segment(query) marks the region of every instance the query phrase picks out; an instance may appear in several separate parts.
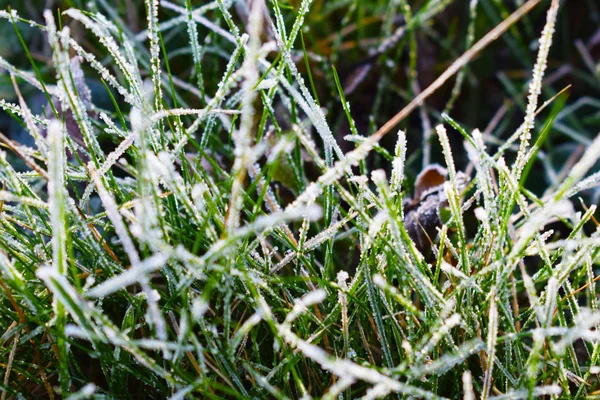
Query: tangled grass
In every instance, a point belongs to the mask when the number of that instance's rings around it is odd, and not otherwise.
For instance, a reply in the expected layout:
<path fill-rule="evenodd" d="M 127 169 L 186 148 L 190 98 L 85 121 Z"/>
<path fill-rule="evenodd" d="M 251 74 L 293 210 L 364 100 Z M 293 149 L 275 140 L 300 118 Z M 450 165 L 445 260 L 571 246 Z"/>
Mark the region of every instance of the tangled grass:
<path fill-rule="evenodd" d="M 0 367 L 2 398 L 345 398 L 592 398 L 598 391 L 600 320 L 595 286 L 600 247 L 594 204 L 579 212 L 577 200 L 599 184 L 600 174 L 593 170 L 600 156 L 600 135 L 591 140 L 568 126 L 575 105 L 567 103 L 567 90 L 546 95 L 544 79 L 560 8 L 559 1 L 529 0 L 511 14 L 499 4 L 502 18 L 488 34 L 477 35 L 479 1 L 470 1 L 464 50 L 421 92 L 416 78 L 418 36 L 453 2 L 432 0 L 412 9 L 407 1 L 385 2 L 239 2 L 216 0 L 200 6 L 145 0 L 146 31 L 134 32 L 106 0 L 94 0 L 87 12 L 73 7 L 57 13 L 44 11 L 44 24 L 22 17 L 13 9 L 0 13 L 22 44 L 28 67 L 19 67 L 0 57 L 0 68 L 14 86 L 17 102 L 2 100 L 0 104 L 30 135 L 29 145 L 2 134 L 0 240 Z M 340 24 L 351 26 L 351 15 L 383 14 L 382 37 L 369 57 L 394 67 L 394 48 L 408 47 L 407 105 L 382 124 L 374 113 L 367 124 L 356 124 L 346 94 L 352 92 L 331 67 L 327 73 L 331 91 L 318 93 L 310 64 L 328 65 L 326 59 L 306 46 L 303 35 L 326 27 L 317 17 L 346 9 Z M 531 53 L 519 31 L 523 19 L 541 6 L 547 9 L 529 82 L 522 122 L 510 129 L 511 114 L 498 114 L 511 132 L 506 138 L 465 125 L 449 117 L 470 77 L 467 65 L 506 31 L 517 53 Z M 568 170 L 537 194 L 526 186 L 534 164 L 546 162 L 545 142 L 553 129 L 585 142 L 585 151 L 568 162 Z M 426 130 L 417 157 L 426 166 L 441 152 L 446 177 L 412 198 L 412 175 L 407 166 L 416 162 L 409 135 L 397 127 L 416 109 Z M 408 205 L 427 200 L 439 221 L 423 246 L 407 226 Z M 25 27 L 43 33 L 52 59 L 41 65 L 20 33 Z M 456 77 L 442 114 L 426 108 L 425 101 Z M 109 106 L 98 106 L 88 84 L 91 76 L 102 81 Z M 34 111 L 20 89 L 45 95 L 45 111 Z M 343 31 L 331 38 L 330 60 L 341 58 Z M 381 78 L 374 105 L 382 106 L 388 80 Z M 181 77 L 176 71 L 176 56 L 192 60 Z M 350 135 L 340 138 L 335 106 Z M 387 151 L 382 139 L 397 135 L 395 151 Z M 357 70 L 368 75 L 373 61 Z"/>

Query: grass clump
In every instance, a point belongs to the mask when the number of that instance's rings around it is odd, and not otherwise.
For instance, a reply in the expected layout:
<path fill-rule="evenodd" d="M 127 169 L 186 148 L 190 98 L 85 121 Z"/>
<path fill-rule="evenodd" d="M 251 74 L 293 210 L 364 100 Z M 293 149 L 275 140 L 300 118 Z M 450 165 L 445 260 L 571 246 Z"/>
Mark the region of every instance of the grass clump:
<path fill-rule="evenodd" d="M 597 394 L 600 356 L 596 283 L 600 245 L 592 193 L 600 178 L 596 168 L 600 152 L 600 136 L 588 135 L 598 118 L 579 119 L 582 106 L 600 108 L 596 98 L 563 84 L 549 61 L 562 11 L 560 1 L 529 0 L 513 10 L 495 1 L 452 2 L 362 1 L 215 1 L 204 3 L 147 0 L 142 4 L 94 0 L 29 17 L 14 8 L 0 12 L 1 23 L 10 27 L 20 60 L 8 50 L 0 59 L 4 97 L 0 105 L 13 122 L 11 132 L 2 133 L 0 161 L 0 362 L 2 398 L 430 398 L 591 398 Z M 468 107 L 468 94 L 491 89 L 477 76 L 491 45 L 506 52 L 499 57 L 520 64 L 522 89 L 501 67 L 493 71 L 502 88 L 497 110 Z M 570 69 L 574 76 L 598 89 L 598 71 Z M 469 20 L 463 28 L 435 25 L 455 12 Z M 590 67 L 594 38 L 576 47 Z M 436 42 L 442 59 L 421 55 Z M 576 143 L 586 148 L 565 159 Z M 476 120 L 475 110 L 492 122 Z"/>

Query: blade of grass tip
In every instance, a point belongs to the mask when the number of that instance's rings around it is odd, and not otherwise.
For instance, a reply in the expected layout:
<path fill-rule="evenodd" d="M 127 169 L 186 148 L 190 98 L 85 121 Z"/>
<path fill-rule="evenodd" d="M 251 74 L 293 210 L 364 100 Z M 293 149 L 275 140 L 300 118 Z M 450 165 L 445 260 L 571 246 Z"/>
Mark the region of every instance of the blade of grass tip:
<path fill-rule="evenodd" d="M 48 191 L 50 214 L 52 229 L 53 266 L 59 274 L 64 276 L 67 271 L 67 251 L 66 247 L 67 241 L 66 216 L 66 197 L 64 181 L 64 134 L 63 123 L 53 119 L 48 126 L 48 143 L 49 147 L 48 158 Z M 57 342 L 59 362 L 59 371 L 61 392 L 64 397 L 70 389 L 71 382 L 68 363 L 68 351 L 65 332 L 66 320 L 66 313 L 63 304 L 55 297 L 56 322 L 58 333 Z"/>
<path fill-rule="evenodd" d="M 547 138 L 552 128 L 554 120 L 555 120 L 558 114 L 563 108 L 569 96 L 569 91 L 562 93 L 554 104 L 538 137 L 535 143 L 525 158 L 526 163 L 521 175 L 519 186 L 523 188 L 536 156 L 539 150 Z"/>
<path fill-rule="evenodd" d="M 470 268 L 467 248 L 465 228 L 460 205 L 459 202 L 459 195 L 457 186 L 461 183 L 457 181 L 456 170 L 450 146 L 450 144 L 445 127 L 440 124 L 436 128 L 443 151 L 444 156 L 448 169 L 450 181 L 446 191 L 451 211 L 455 222 L 457 226 L 459 242 L 461 249 L 461 261 L 463 270 L 467 275 L 470 274 Z"/>
<path fill-rule="evenodd" d="M 406 135 L 404 131 L 400 130 L 399 129 L 397 141 L 395 149 L 395 156 L 392 162 L 392 173 L 390 179 L 390 187 L 391 191 L 397 195 L 401 192 L 402 185 L 404 178 L 404 172 L 406 161 L 406 156 L 407 146 Z"/>
<path fill-rule="evenodd" d="M 538 99 L 542 89 L 542 82 L 547 65 L 547 60 L 552 42 L 559 5 L 559 0 L 553 0 L 549 9 L 548 9 L 546 22 L 539 40 L 539 48 L 536 63 L 533 70 L 533 75 L 529 87 L 529 93 L 523 130 L 520 137 L 521 142 L 515 163 L 512 172 L 518 181 L 527 161 L 527 155 L 531 131 L 534 127 L 535 123 L 535 114 L 537 107 Z"/>
<path fill-rule="evenodd" d="M 475 400 L 475 395 L 473 385 L 471 372 L 467 370 L 463 373 L 462 378 L 464 396 L 463 399 L 466 400 Z"/>
<path fill-rule="evenodd" d="M 145 3 L 147 13 L 148 31 L 148 37 L 150 46 L 152 79 L 154 90 L 154 110 L 159 111 L 162 107 L 162 95 L 160 63 L 160 47 L 158 33 L 159 35 L 158 18 L 158 7 L 159 3 L 158 0 L 146 0 Z"/>

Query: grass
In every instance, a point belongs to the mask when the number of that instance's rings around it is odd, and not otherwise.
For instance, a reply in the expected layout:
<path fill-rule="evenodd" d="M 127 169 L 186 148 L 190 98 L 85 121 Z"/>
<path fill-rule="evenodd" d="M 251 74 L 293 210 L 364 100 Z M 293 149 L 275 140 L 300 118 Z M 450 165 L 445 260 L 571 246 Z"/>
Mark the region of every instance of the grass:
<path fill-rule="evenodd" d="M 7 43 L 0 52 L 1 127 L 0 181 L 0 394 L 5 398 L 266 398 L 589 399 L 600 394 L 600 319 L 596 286 L 600 245 L 596 212 L 600 139 L 597 135 L 600 85 L 593 32 L 570 21 L 581 17 L 598 22 L 600 11 L 593 1 L 575 9 L 568 2 L 528 0 L 516 7 L 494 0 L 370 1 L 215 1 L 202 3 L 147 0 L 138 8 L 133 1 L 73 0 L 41 13 L 33 4 L 0 12 Z M 443 164 L 439 181 L 418 172 L 434 163 Z M 424 245 L 409 223 L 414 217 L 428 234 Z M 579 62 L 566 61 L 576 51 Z M 431 190 L 418 199 L 415 191 Z"/>

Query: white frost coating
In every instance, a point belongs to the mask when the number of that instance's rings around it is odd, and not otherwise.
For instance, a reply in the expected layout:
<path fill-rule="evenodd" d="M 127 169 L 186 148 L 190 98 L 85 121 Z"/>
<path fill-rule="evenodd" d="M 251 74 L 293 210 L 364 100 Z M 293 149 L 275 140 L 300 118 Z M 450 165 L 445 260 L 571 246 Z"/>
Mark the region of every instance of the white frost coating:
<path fill-rule="evenodd" d="M 0 99 L 0 108 L 1 108 L 21 117 L 25 117 L 25 111 L 19 105 L 9 102 L 4 99 Z M 41 116 L 31 115 L 31 117 L 35 123 L 40 125 L 47 126 L 49 121 L 47 118 Z"/>
<path fill-rule="evenodd" d="M 383 276 L 379 274 L 375 274 L 372 278 L 375 285 L 376 285 L 381 288 L 384 288 L 388 286 L 387 282 L 383 277 Z"/>
<path fill-rule="evenodd" d="M 138 339 L 134 340 L 128 340 L 129 345 L 133 344 L 142 348 L 152 350 L 177 350 L 190 351 L 194 350 L 194 347 L 190 345 L 187 346 L 176 343 L 153 339 Z M 90 333 L 73 324 L 68 324 L 65 329 L 65 336 L 83 339 L 90 340 L 94 339 L 88 334 Z M 118 337 L 118 333 L 110 329 L 105 328 L 105 334 L 112 344 L 119 345 L 123 345 L 124 341 Z"/>
<path fill-rule="evenodd" d="M 466 400 L 475 400 L 475 395 L 473 387 L 472 378 L 471 372 L 467 370 L 463 372 L 462 379 L 464 396 L 463 399 Z"/>
<path fill-rule="evenodd" d="M 556 306 L 557 294 L 559 286 L 557 277 L 551 276 L 548 281 L 546 291 L 546 297 L 545 318 L 542 322 L 545 327 L 552 321 L 554 310 Z"/>
<path fill-rule="evenodd" d="M 187 32 L 191 49 L 196 72 L 196 78 L 199 86 L 204 86 L 203 79 L 201 69 L 201 60 L 202 56 L 201 51 L 201 47 L 198 40 L 198 34 L 196 24 L 193 18 L 193 12 L 191 8 L 191 2 L 189 7 L 186 6 L 186 14 L 185 19 L 187 23 Z M 165 33 L 163 24 L 159 24 L 158 30 Z M 202 93 L 200 93 L 200 97 L 202 97 Z"/>
<path fill-rule="evenodd" d="M 214 113 L 215 114 L 219 113 L 221 114 L 236 115 L 241 113 L 237 110 L 215 109 L 198 109 L 180 108 L 175 109 L 161 110 L 152 114 L 150 118 L 153 123 L 167 117 L 174 116 L 196 115 L 202 118 L 203 117 L 208 114 Z"/>
<path fill-rule="evenodd" d="M 563 354 L 566 349 L 570 345 L 576 340 L 580 338 L 589 341 L 596 342 L 600 342 L 600 333 L 596 329 L 598 324 L 600 324 L 600 313 L 591 310 L 587 308 L 582 308 L 580 313 L 575 319 L 575 323 L 573 327 L 559 333 L 564 336 L 559 342 L 554 345 L 554 350 L 559 354 Z M 549 327 L 545 330 L 540 330 L 540 332 L 535 332 L 539 335 L 545 336 L 549 334 L 553 334 Z"/>
<path fill-rule="evenodd" d="M 478 207 L 474 209 L 474 214 L 477 219 L 482 222 L 486 222 L 487 221 L 489 216 L 486 210 L 482 207 Z"/>
<path fill-rule="evenodd" d="M 275 161 L 280 155 L 285 154 L 290 154 L 293 150 L 295 146 L 295 139 L 292 135 L 288 135 L 281 138 L 271 149 L 267 159 L 267 163 L 271 163 Z"/>
<path fill-rule="evenodd" d="M 388 376 L 381 373 L 374 369 L 368 368 L 345 359 L 337 359 L 332 357 L 321 348 L 301 339 L 295 335 L 287 324 L 278 325 L 279 332 L 290 346 L 297 349 L 307 357 L 320 365 L 324 369 L 330 371 L 339 377 L 345 377 L 368 382 L 379 387 L 377 392 L 383 395 L 394 392 L 426 399 L 433 399 L 439 397 L 432 393 L 413 386 L 402 383 Z"/>
<path fill-rule="evenodd" d="M 80 393 L 84 396 L 90 396 L 94 394 L 96 390 L 96 385 L 92 383 L 87 383 L 80 391 Z"/>
<path fill-rule="evenodd" d="M 75 51 L 78 55 L 82 57 L 88 62 L 90 66 L 98 72 L 104 81 L 106 81 L 108 85 L 116 89 L 126 102 L 132 105 L 140 106 L 139 98 L 132 96 L 117 80 L 104 65 L 103 65 L 96 59 L 95 55 L 84 50 L 74 39 L 70 38 L 69 44 Z"/>
<path fill-rule="evenodd" d="M 404 170 L 406 159 L 407 144 L 405 132 L 399 129 L 398 133 L 398 137 L 395 150 L 395 157 L 392 163 L 392 172 L 390 180 L 390 187 L 392 191 L 397 193 L 401 190 L 402 182 L 404 178 Z"/>
<path fill-rule="evenodd" d="M 2 18 L 16 21 L 19 17 L 17 11 L 14 9 L 9 10 L 11 11 L 1 10 L 0 11 L 0 18 Z"/>
<path fill-rule="evenodd" d="M 208 7 L 212 4 L 218 4 L 218 2 L 214 2 L 201 7 L 192 13 L 192 17 L 194 21 L 204 26 L 234 44 L 238 44 L 236 38 L 230 33 L 219 26 L 213 23 L 209 20 L 201 16 L 204 12 L 204 7 Z M 160 4 L 163 7 L 180 13 L 181 14 L 188 14 L 186 9 L 168 1 L 161 0 Z"/>
<path fill-rule="evenodd" d="M 110 169 L 121 157 L 133 143 L 135 138 L 134 134 L 129 134 L 119 145 L 116 149 L 107 156 L 105 162 L 101 166 L 97 173 L 101 176 L 104 176 Z M 85 206 L 89 200 L 90 194 L 91 196 L 94 186 L 91 182 L 86 188 L 80 202 L 80 207 Z"/>
<path fill-rule="evenodd" d="M 21 107 L 22 113 L 23 118 L 26 123 L 27 129 L 34 139 L 38 149 L 42 155 L 46 154 L 47 150 L 47 144 L 44 140 L 39 131 L 36 125 L 36 121 L 38 124 L 41 120 L 40 118 L 36 118 L 32 113 L 20 92 L 17 82 L 13 74 L 11 79 Z M 0 102 L 0 106 L 2 103 L 6 104 L 3 99 Z M 13 106 L 18 109 L 17 105 Z M 46 125 L 48 122 L 46 119 Z"/>
<path fill-rule="evenodd" d="M 159 29 L 163 34 L 174 27 L 186 21 L 188 15 L 181 15 L 159 23 Z M 192 10 L 191 9 L 192 17 L 199 16 L 217 8 L 218 6 L 217 1 L 213 1 L 207 4 Z M 161 7 L 174 10 L 180 13 L 187 13 L 186 9 L 164 0 L 160 2 Z M 136 41 L 143 43 L 147 38 L 147 30 L 142 30 L 135 35 Z"/>
<path fill-rule="evenodd" d="M 85 399 L 89 398 L 95 394 L 96 390 L 97 389 L 95 384 L 93 383 L 89 383 L 85 385 L 78 391 L 69 395 L 66 399 L 67 400 L 74 400 Z"/>
<path fill-rule="evenodd" d="M 89 337 L 95 336 L 95 332 L 88 330 L 89 321 L 82 321 L 82 315 L 81 311 L 86 312 L 89 307 L 83 302 L 75 289 L 68 281 L 65 276 L 59 273 L 55 268 L 45 265 L 36 270 L 36 275 L 50 290 L 54 295 L 56 301 L 61 303 L 79 325 L 86 330 L 85 334 Z M 83 315 L 85 319 L 86 315 Z"/>
<path fill-rule="evenodd" d="M 303 79 L 298 72 L 289 52 L 284 52 L 283 58 L 290 69 L 300 88 L 302 94 L 289 84 L 286 77 L 282 75 L 279 76 L 279 82 L 291 95 L 299 106 L 304 111 L 323 140 L 325 153 L 325 158 L 328 166 L 333 164 L 333 152 L 334 150 L 339 159 L 343 161 L 344 155 L 333 135 L 326 121 L 324 113 L 312 97 L 305 84 Z"/>
<path fill-rule="evenodd" d="M 453 314 L 448 318 L 444 321 L 437 331 L 435 331 L 427 343 L 419 352 L 418 359 L 421 360 L 430 353 L 443 337 L 447 335 L 450 331 L 453 328 L 459 324 L 461 320 L 460 314 Z"/>
<path fill-rule="evenodd" d="M 155 254 L 137 265 L 135 265 L 123 273 L 109 279 L 96 286 L 87 292 L 86 296 L 90 298 L 101 298 L 124 288 L 132 284 L 141 282 L 142 278 L 145 278 L 148 273 L 155 271 L 163 267 L 168 259 L 169 258 L 161 254 Z M 148 299 L 152 301 L 156 299 Z"/>
<path fill-rule="evenodd" d="M 353 212 L 345 218 L 331 225 L 330 227 L 316 235 L 312 238 L 305 242 L 303 249 L 306 251 L 314 250 L 318 246 L 327 240 L 333 238 L 339 229 L 340 229 L 357 216 L 357 212 Z"/>
<path fill-rule="evenodd" d="M 146 158 L 147 166 L 150 174 L 155 173 L 162 178 L 163 181 L 167 188 L 174 193 L 177 198 L 183 203 L 194 216 L 198 224 L 201 224 L 202 217 L 199 211 L 188 195 L 188 189 L 183 179 L 175 169 L 172 159 L 172 155 L 164 151 L 160 151 L 157 157 L 153 152 L 148 152 Z"/>
<path fill-rule="evenodd" d="M 277 80 L 273 78 L 268 78 L 270 79 L 263 79 L 258 85 L 256 89 L 259 90 L 268 90 L 272 88 L 276 85 L 277 85 Z"/>
<path fill-rule="evenodd" d="M 11 261 L 4 252 L 0 252 L 0 272 L 3 272 L 2 277 L 9 280 L 18 285 L 24 286 L 25 282 L 24 278 L 20 271 L 16 269 Z M 33 312 L 35 315 L 37 310 L 37 309 L 26 296 L 24 299 L 27 304 Z"/>
<path fill-rule="evenodd" d="M 280 84 L 289 92 L 311 121 L 319 134 L 323 140 L 326 159 L 328 166 L 333 164 L 333 156 L 332 152 L 334 151 L 340 160 L 344 160 L 344 154 L 334 137 L 325 118 L 324 113 L 314 99 L 305 84 L 303 78 L 299 73 L 290 51 L 304 21 L 304 18 L 309 9 L 312 0 L 303 0 L 297 12 L 297 17 L 292 28 L 289 37 L 285 37 L 285 27 L 280 14 L 278 19 L 279 25 L 279 30 L 275 26 L 273 30 L 282 55 L 283 60 L 289 69 L 301 92 L 300 93 L 293 87 L 289 83 L 284 75 L 279 71 L 277 77 L 280 81 Z"/>
<path fill-rule="evenodd" d="M 582 191 L 592 188 L 597 187 L 600 183 L 600 172 L 597 172 L 582 180 L 571 188 L 565 196 L 569 198 Z"/>
<path fill-rule="evenodd" d="M 330 386 L 328 391 L 321 397 L 324 400 L 332 400 L 337 398 L 341 399 L 342 397 L 341 393 L 357 381 L 351 377 L 343 376 L 334 384 Z M 312 400 L 312 397 L 307 393 L 299 400 Z"/>
<path fill-rule="evenodd" d="M 195 319 L 199 319 L 200 318 L 208 311 L 209 307 L 208 303 L 202 298 L 197 298 L 193 300 L 192 305 L 192 315 Z"/>
<path fill-rule="evenodd" d="M 367 140 L 356 149 L 348 153 L 344 159 L 338 161 L 314 182 L 309 185 L 302 194 L 300 194 L 292 204 L 287 208 L 294 208 L 304 203 L 309 204 L 313 203 L 316 199 L 323 191 L 324 187 L 330 185 L 339 180 L 348 169 L 349 167 L 358 165 L 360 161 L 366 157 L 374 145 L 373 141 Z"/>
<path fill-rule="evenodd" d="M 150 47 L 152 79 L 154 94 L 154 109 L 159 111 L 162 107 L 162 96 L 160 64 L 160 47 L 158 35 L 158 12 L 159 0 L 145 0 L 146 5 L 148 28 L 147 30 Z"/>
<path fill-rule="evenodd" d="M 539 386 L 534 388 L 530 394 L 527 389 L 510 391 L 502 395 L 489 397 L 489 400 L 516 400 L 534 398 L 540 398 L 543 396 L 550 396 L 554 395 L 559 396 L 562 392 L 562 388 L 557 385 L 548 385 L 546 386 Z"/>
<path fill-rule="evenodd" d="M 446 129 L 443 124 L 439 124 L 435 128 L 442 146 L 444 157 L 447 167 L 449 177 L 451 182 L 455 182 L 456 170 L 453 158 L 451 151 L 451 148 Z"/>
<path fill-rule="evenodd" d="M 141 110 L 137 107 L 133 107 L 130 113 L 130 121 L 133 133 L 137 135 L 141 132 L 147 129 L 148 125 L 147 121 L 144 117 Z"/>
<path fill-rule="evenodd" d="M 348 278 L 349 280 L 349 275 L 346 271 L 342 270 L 338 272 L 337 277 L 337 282 L 340 287 L 344 290 L 346 290 L 348 289 L 347 282 Z"/>
<path fill-rule="evenodd" d="M 259 217 L 252 223 L 236 229 L 231 236 L 225 239 L 221 239 L 214 243 L 202 257 L 202 260 L 208 260 L 220 253 L 232 244 L 233 240 L 257 233 L 266 229 L 273 229 L 289 220 L 295 220 L 305 218 L 311 221 L 317 220 L 321 218 L 323 212 L 321 207 L 317 205 L 295 208 Z"/>
<path fill-rule="evenodd" d="M 553 0 L 547 14 L 546 23 L 543 29 L 539 42 L 539 47 L 535 66 L 534 66 L 532 79 L 529 86 L 529 93 L 523 130 L 520 138 L 521 142 L 513 170 L 514 175 L 516 180 L 519 180 L 523 169 L 527 163 L 527 159 L 526 155 L 528 151 L 529 142 L 531 138 L 531 129 L 533 129 L 535 122 L 535 116 L 538 103 L 538 99 L 542 89 L 542 83 L 547 64 L 547 60 L 552 42 L 559 5 L 559 0 Z"/>
<path fill-rule="evenodd" d="M 493 188 L 492 179 L 489 170 L 490 165 L 486 151 L 486 147 L 481 132 L 476 128 L 472 133 L 473 139 L 475 143 L 475 148 L 467 141 L 465 141 L 465 148 L 467 151 L 468 157 L 475 167 L 477 172 L 477 183 L 482 193 L 483 193 L 485 208 L 491 210 L 495 203 L 495 198 Z"/>
<path fill-rule="evenodd" d="M 0 190 L 0 201 L 9 202 L 16 202 L 42 209 L 49 209 L 49 204 L 37 199 L 17 195 L 8 191 Z"/>
<path fill-rule="evenodd" d="M 91 106 L 91 93 L 84 80 L 84 76 L 80 64 L 82 58 L 78 56 L 70 58 L 68 50 L 70 38 L 70 32 L 68 27 L 64 27 L 60 32 L 52 34 L 55 28 L 52 13 L 47 10 L 44 13 L 48 28 L 48 39 L 53 51 L 53 59 L 56 71 L 57 82 L 57 86 L 59 90 L 61 105 L 63 113 L 70 108 L 72 117 L 75 121 L 85 145 L 83 152 L 89 151 L 92 158 L 102 160 L 103 154 L 91 124 L 91 119 L 88 115 L 88 110 Z"/>
<path fill-rule="evenodd" d="M 489 395 L 491 388 L 496 346 L 498 331 L 498 312 L 496 302 L 496 296 L 495 287 L 493 287 L 490 294 L 490 305 L 487 342 L 487 362 L 486 371 L 484 377 L 484 383 L 482 391 L 482 399 L 486 399 Z"/>
<path fill-rule="evenodd" d="M 385 182 L 386 178 L 385 171 L 382 169 L 378 169 L 371 172 L 371 180 L 375 183 L 377 184 L 381 182 Z"/>
<path fill-rule="evenodd" d="M 551 222 L 551 218 L 555 216 L 568 217 L 572 217 L 574 213 L 574 209 L 572 203 L 567 200 L 557 202 L 551 201 L 538 211 L 532 214 L 530 218 L 524 223 L 519 232 L 519 242 L 528 242 L 531 237 L 548 223 Z"/>
<path fill-rule="evenodd" d="M 36 77 L 33 73 L 27 71 L 23 71 L 16 68 L 5 60 L 4 58 L 0 57 L 0 69 L 4 69 L 8 71 L 14 75 L 18 76 L 27 82 L 41 91 L 44 90 L 42 86 Z M 55 85 L 49 85 L 45 87 L 49 94 L 58 95 Z"/>
<path fill-rule="evenodd" d="M 55 119 L 50 122 L 48 129 L 48 143 L 49 147 L 48 158 L 48 192 L 50 212 L 50 220 L 52 227 L 52 235 L 53 265 L 60 274 L 65 274 L 67 267 L 66 242 L 67 238 L 66 223 L 66 200 L 64 177 L 64 146 L 63 142 L 64 138 L 63 126 L 61 122 Z"/>
<path fill-rule="evenodd" d="M 104 186 L 104 185 L 91 162 L 87 165 L 92 179 L 97 187 L 97 191 L 105 209 L 106 214 L 111 221 L 129 259 L 132 265 L 136 266 L 140 264 L 140 259 L 136 247 L 131 239 L 127 230 L 119 213 L 118 207 L 114 199 Z"/>
<path fill-rule="evenodd" d="M 580 160 L 571 170 L 558 192 L 557 197 L 559 197 L 570 189 L 575 184 L 579 182 L 589 170 L 597 161 L 600 156 L 600 134 L 598 134 L 586 151 Z"/>
<path fill-rule="evenodd" d="M 197 211 L 202 216 L 206 210 L 207 203 L 204 197 L 205 195 L 210 193 L 207 185 L 203 182 L 199 183 L 200 184 L 195 184 L 192 189 L 191 196 Z"/>
<path fill-rule="evenodd" d="M 388 221 L 389 217 L 387 210 L 382 210 L 374 217 L 369 225 L 368 233 L 364 240 L 366 241 L 365 246 L 366 248 L 372 244 L 375 241 L 383 226 Z"/>
<path fill-rule="evenodd" d="M 444 260 L 442 260 L 441 265 L 440 267 L 442 271 L 450 275 L 452 275 L 460 278 L 464 280 L 468 280 L 468 277 L 461 271 L 455 267 Z"/>
<path fill-rule="evenodd" d="M 239 346 L 250 331 L 254 327 L 262 321 L 262 316 L 260 312 L 256 312 L 248 318 L 237 330 L 232 340 L 230 345 L 233 351 L 237 352 Z"/>
<path fill-rule="evenodd" d="M 316 290 L 308 293 L 301 298 L 296 300 L 293 308 L 291 312 L 287 315 L 285 320 L 285 324 L 291 324 L 296 318 L 302 314 L 307 311 L 308 307 L 312 305 L 321 303 L 326 298 L 327 294 L 326 290 L 320 289 Z"/>
<path fill-rule="evenodd" d="M 348 305 L 346 291 L 347 293 L 348 287 L 347 281 L 349 278 L 348 272 L 342 270 L 337 273 L 337 282 L 341 290 L 339 290 L 338 295 L 338 300 L 341 307 L 341 311 L 342 329 L 344 344 L 345 354 L 346 359 L 350 358 L 350 354 L 349 354 L 351 350 L 349 342 L 349 330 L 348 309 Z M 354 383 L 349 381 L 348 385 Z"/>

